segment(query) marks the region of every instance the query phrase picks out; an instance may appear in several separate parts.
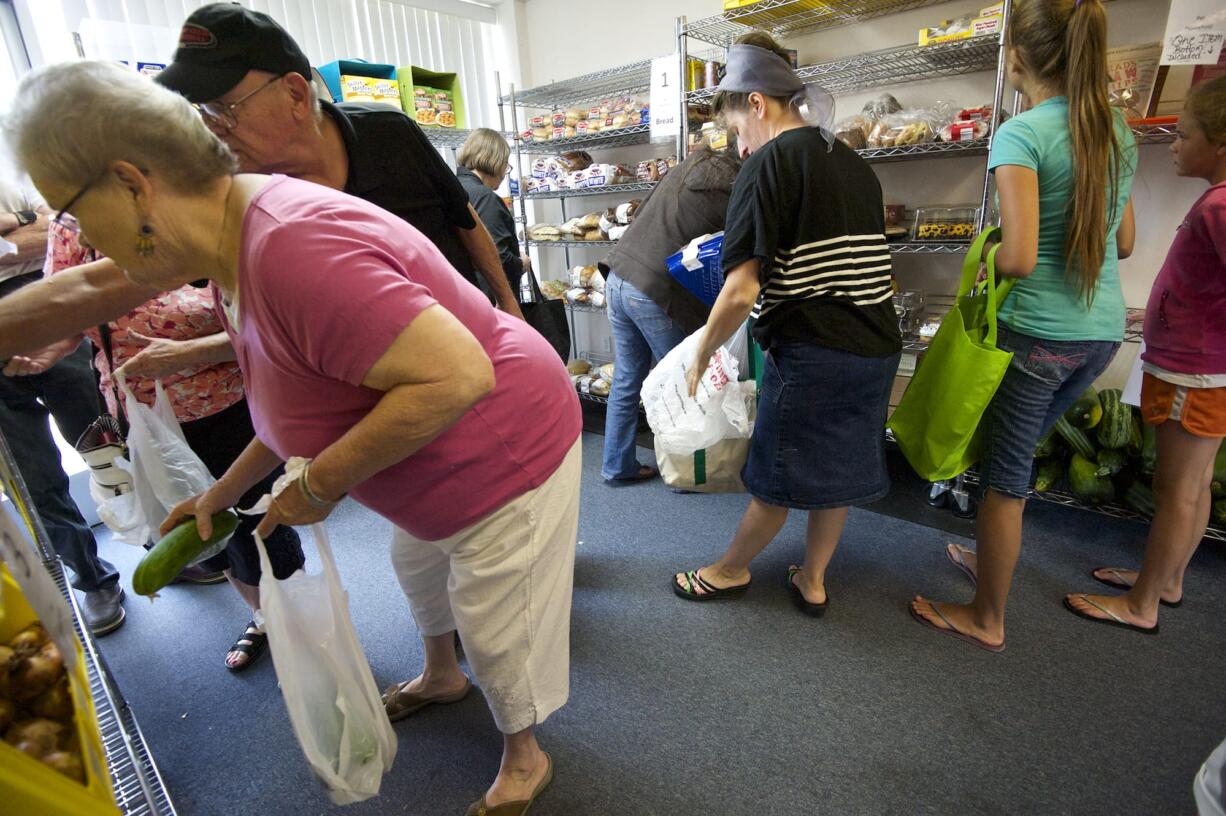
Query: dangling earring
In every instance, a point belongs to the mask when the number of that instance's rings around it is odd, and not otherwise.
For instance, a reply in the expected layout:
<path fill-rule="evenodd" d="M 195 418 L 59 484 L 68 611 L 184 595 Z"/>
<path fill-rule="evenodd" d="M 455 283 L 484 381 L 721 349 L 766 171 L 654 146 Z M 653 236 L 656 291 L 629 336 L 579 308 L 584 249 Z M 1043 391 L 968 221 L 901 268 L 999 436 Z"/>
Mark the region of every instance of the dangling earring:
<path fill-rule="evenodd" d="M 136 250 L 141 257 L 148 257 L 152 255 L 155 249 L 154 232 L 152 227 L 146 223 L 141 226 L 137 239 L 136 246 Z"/>

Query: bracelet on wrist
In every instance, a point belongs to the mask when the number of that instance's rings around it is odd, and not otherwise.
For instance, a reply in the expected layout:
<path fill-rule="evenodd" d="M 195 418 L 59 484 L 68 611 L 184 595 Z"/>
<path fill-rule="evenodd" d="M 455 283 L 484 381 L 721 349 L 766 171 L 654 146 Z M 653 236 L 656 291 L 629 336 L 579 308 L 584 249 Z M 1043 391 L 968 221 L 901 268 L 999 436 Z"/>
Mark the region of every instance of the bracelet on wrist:
<path fill-rule="evenodd" d="M 313 506 L 321 509 L 333 506 L 346 496 L 343 494 L 335 500 L 329 500 L 319 497 L 310 487 L 309 483 L 310 461 L 303 468 L 298 480 L 300 490 L 307 502 Z"/>

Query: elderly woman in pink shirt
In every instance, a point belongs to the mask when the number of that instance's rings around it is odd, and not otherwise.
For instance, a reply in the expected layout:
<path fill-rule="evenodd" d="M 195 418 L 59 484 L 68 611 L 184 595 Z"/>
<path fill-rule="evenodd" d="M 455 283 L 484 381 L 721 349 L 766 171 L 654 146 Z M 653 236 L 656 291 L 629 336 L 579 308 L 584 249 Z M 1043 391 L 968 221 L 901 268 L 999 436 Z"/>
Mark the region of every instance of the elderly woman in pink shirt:
<path fill-rule="evenodd" d="M 504 737 L 502 764 L 492 785 L 468 812 L 499 816 L 524 812 L 552 777 L 552 763 L 535 740 L 534 728 L 568 697 L 569 623 L 578 504 L 581 416 L 568 376 L 549 344 L 526 324 L 495 310 L 414 227 L 372 205 L 322 186 L 279 176 L 233 175 L 234 158 L 183 99 L 116 65 L 77 61 L 43 68 L 26 76 L 5 124 L 10 144 L 49 204 L 76 215 L 84 235 L 139 283 L 168 291 L 200 278 L 211 281 L 243 374 L 257 438 L 209 491 L 178 507 L 166 525 L 191 514 L 207 536 L 211 513 L 234 505 L 245 491 L 292 455 L 311 459 L 303 478 L 277 497 L 258 530 L 320 522 L 346 493 L 394 523 L 392 561 L 425 643 L 424 673 L 389 690 L 385 700 L 392 716 L 406 715 L 427 704 L 460 700 L 471 688 L 456 659 L 453 636 L 460 631 L 470 665 Z"/>

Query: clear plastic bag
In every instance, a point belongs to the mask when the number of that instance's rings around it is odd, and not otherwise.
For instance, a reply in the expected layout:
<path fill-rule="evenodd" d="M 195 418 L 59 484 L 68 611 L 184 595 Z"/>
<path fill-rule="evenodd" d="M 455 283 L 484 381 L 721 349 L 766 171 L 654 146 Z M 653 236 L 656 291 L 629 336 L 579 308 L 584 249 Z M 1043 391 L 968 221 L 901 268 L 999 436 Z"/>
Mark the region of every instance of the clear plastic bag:
<path fill-rule="evenodd" d="M 301 569 L 285 580 L 276 580 L 264 543 L 255 536 L 263 574 L 259 585 L 263 616 L 276 673 L 292 726 L 307 762 L 336 805 L 358 802 L 378 794 L 383 774 L 391 769 L 398 745 L 365 655 L 349 615 L 347 594 L 342 585 L 323 526 L 314 524 L 312 530 L 322 566 L 321 574 L 309 574 Z"/>
<path fill-rule="evenodd" d="M 649 424 L 654 434 L 657 449 L 672 454 L 690 454 L 726 439 L 749 438 L 753 430 L 751 411 L 753 389 L 738 381 L 740 364 L 730 348 L 744 348 L 746 328 L 742 326 L 732 340 L 713 355 L 702 379 L 695 399 L 689 397 L 686 376 L 701 339 L 703 329 L 688 337 L 665 356 L 646 378 L 641 393 Z"/>
<path fill-rule="evenodd" d="M 134 494 L 145 524 L 144 538 L 140 538 L 139 527 L 134 526 L 124 540 L 140 545 L 151 539 L 159 526 L 175 505 L 207 490 L 215 480 L 204 464 L 187 443 L 162 384 L 159 380 L 155 386 L 155 403 L 152 408 L 140 402 L 125 383 L 121 383 L 129 426 L 127 441 L 131 462 L 116 458 L 116 465 L 131 473 Z M 230 541 L 227 536 L 199 554 L 191 563 L 198 563 L 220 553 Z"/>

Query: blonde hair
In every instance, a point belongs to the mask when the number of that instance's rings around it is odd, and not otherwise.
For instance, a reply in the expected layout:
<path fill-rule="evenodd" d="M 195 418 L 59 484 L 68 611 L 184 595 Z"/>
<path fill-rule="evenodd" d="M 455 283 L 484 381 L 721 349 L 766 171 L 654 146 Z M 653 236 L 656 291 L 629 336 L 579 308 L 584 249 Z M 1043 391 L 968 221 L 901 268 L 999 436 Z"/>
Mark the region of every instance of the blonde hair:
<path fill-rule="evenodd" d="M 1006 39 L 1030 75 L 1068 97 L 1074 183 L 1071 197 L 1067 205 L 1066 278 L 1075 283 L 1087 303 L 1091 303 L 1107 250 L 1106 237 L 1117 206 L 1113 191 L 1117 189 L 1123 153 L 1115 129 L 1114 114 L 1107 97 L 1107 20 L 1101 0 L 1019 0 L 1013 8 Z"/>
<path fill-rule="evenodd" d="M 488 128 L 474 129 L 455 155 L 458 164 L 471 170 L 477 171 L 499 179 L 505 174 L 510 154 L 510 148 L 505 138 L 496 131 Z"/>
<path fill-rule="evenodd" d="M 45 66 L 27 74 L 19 84 L 11 110 L 2 120 L 3 134 L 18 163 L 28 172 L 66 184 L 82 185 L 103 177 L 114 160 L 126 160 L 151 175 L 163 178 L 177 191 L 190 192 L 237 171 L 237 163 L 227 146 L 205 126 L 200 116 L 183 97 L 116 63 L 100 61 L 76 61 Z"/>
<path fill-rule="evenodd" d="M 1211 143 L 1220 144 L 1226 141 L 1226 76 L 1221 76 L 1194 87 L 1185 102 L 1186 109 Z"/>

